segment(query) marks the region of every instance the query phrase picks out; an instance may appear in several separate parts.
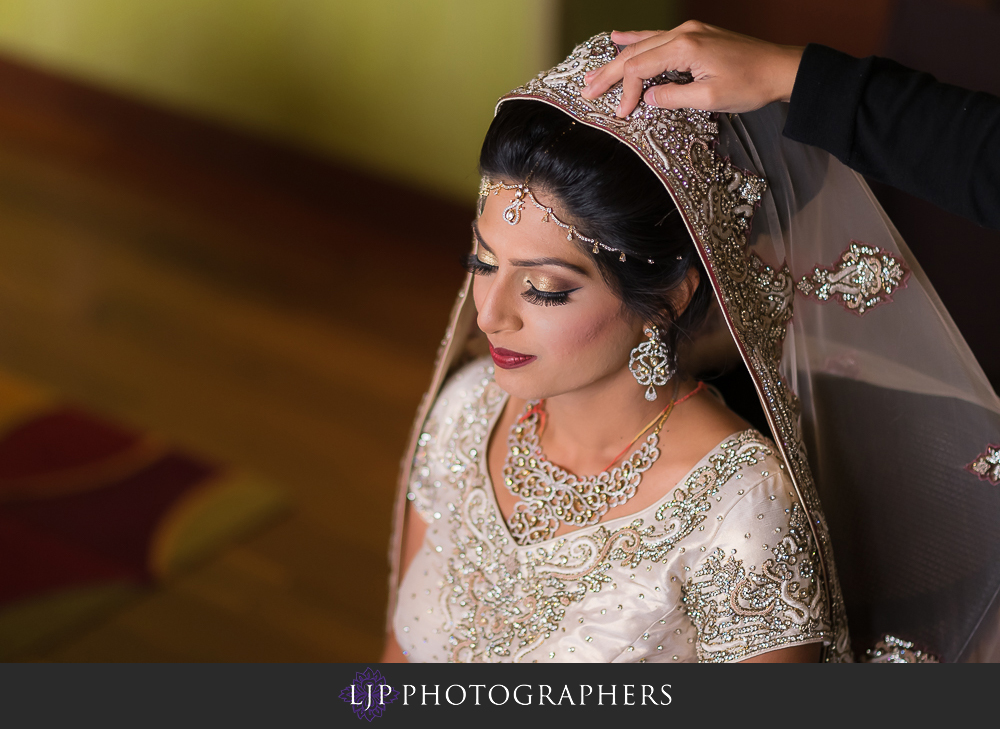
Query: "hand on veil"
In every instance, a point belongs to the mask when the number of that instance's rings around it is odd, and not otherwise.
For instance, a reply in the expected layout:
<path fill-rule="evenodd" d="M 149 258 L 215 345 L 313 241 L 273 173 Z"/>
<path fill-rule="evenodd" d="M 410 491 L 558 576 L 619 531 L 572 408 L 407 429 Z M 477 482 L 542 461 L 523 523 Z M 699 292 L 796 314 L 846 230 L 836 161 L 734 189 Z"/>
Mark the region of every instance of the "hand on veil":
<path fill-rule="evenodd" d="M 636 107 L 642 93 L 643 81 L 668 71 L 689 72 L 694 80 L 687 84 L 666 83 L 649 88 L 643 97 L 648 104 L 665 108 L 688 107 L 720 112 L 742 112 L 754 110 L 776 100 L 789 101 L 803 48 L 780 46 L 741 35 L 696 21 L 689 21 L 670 31 L 613 32 L 611 38 L 615 43 L 626 46 L 617 58 L 585 77 L 587 86 L 583 93 L 585 98 L 597 98 L 618 81 L 623 81 L 623 94 L 617 116 L 624 117 Z"/>

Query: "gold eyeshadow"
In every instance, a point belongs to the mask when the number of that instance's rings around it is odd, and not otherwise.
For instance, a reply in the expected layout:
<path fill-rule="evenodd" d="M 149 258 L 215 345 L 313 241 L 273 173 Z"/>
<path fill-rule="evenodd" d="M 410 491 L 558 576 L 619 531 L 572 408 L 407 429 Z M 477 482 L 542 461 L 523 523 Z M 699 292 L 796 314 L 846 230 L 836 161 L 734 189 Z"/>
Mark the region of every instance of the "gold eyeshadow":
<path fill-rule="evenodd" d="M 477 245 L 477 258 L 482 263 L 489 266 L 499 266 L 499 261 L 494 254 L 485 249 L 482 245 Z"/>
<path fill-rule="evenodd" d="M 558 292 L 568 287 L 550 277 L 536 273 L 532 273 L 525 276 L 525 284 L 533 286 L 536 290 L 544 292 Z"/>

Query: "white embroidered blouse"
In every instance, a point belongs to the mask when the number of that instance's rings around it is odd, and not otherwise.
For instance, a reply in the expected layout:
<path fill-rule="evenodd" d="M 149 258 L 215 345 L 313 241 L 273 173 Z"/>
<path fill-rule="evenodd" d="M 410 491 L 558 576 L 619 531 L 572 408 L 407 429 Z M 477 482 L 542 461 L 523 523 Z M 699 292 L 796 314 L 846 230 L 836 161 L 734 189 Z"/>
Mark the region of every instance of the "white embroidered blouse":
<path fill-rule="evenodd" d="M 470 364 L 448 380 L 421 431 L 408 496 L 428 526 L 424 543 L 402 579 L 393 622 L 396 637 L 410 661 L 728 662 L 741 660 L 774 649 L 830 639 L 828 607 L 811 530 L 774 444 L 753 429 L 733 434 L 710 451 L 662 501 L 643 510 L 530 545 L 518 546 L 510 535 L 495 498 L 485 457 L 488 439 L 508 397 L 493 381 L 493 367 L 487 358 Z"/>

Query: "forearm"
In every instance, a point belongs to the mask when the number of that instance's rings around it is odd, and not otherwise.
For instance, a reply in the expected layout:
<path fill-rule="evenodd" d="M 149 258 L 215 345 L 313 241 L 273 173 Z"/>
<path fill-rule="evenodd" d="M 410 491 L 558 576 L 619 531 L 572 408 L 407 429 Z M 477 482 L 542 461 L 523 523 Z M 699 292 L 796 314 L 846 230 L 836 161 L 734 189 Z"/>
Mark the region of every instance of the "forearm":
<path fill-rule="evenodd" d="M 1000 228 L 1000 99 L 938 82 L 930 75 L 910 70 L 890 60 L 872 57 L 857 59 L 822 46 L 810 45 L 802 57 L 792 94 L 785 135 L 794 140 L 821 147 L 857 171 L 928 200 L 944 208 L 985 225 Z"/>

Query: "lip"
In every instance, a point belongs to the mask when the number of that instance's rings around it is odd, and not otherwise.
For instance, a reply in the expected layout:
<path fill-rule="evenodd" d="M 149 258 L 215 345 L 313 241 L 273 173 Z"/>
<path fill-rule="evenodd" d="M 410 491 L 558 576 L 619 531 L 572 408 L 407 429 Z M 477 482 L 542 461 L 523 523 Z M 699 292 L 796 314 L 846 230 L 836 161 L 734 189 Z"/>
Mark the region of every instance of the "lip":
<path fill-rule="evenodd" d="M 505 369 L 513 369 L 522 367 L 534 361 L 537 357 L 533 355 L 526 355 L 502 348 L 496 348 L 490 343 L 489 345 L 490 353 L 496 366 Z"/>

